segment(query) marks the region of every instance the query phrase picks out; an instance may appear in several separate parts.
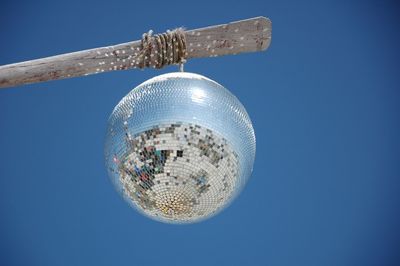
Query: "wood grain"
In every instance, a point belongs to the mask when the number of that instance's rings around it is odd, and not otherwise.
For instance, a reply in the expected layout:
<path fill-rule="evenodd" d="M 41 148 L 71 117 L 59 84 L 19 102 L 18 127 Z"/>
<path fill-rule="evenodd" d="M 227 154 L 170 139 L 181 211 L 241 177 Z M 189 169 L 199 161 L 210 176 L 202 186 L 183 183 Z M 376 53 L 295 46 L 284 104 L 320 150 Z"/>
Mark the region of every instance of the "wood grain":
<path fill-rule="evenodd" d="M 134 41 L 105 47 L 91 49 L 18 63 L 0 66 L 0 88 L 11 87 L 26 84 L 94 74 L 117 70 L 124 70 L 138 67 L 139 61 L 137 57 L 141 46 L 141 41 Z M 230 23 L 192 30 L 185 31 L 187 51 L 187 59 L 207 57 L 213 57 L 225 55 L 233 55 L 246 52 L 252 52 L 266 50 L 271 42 L 271 21 L 263 16 Z"/>

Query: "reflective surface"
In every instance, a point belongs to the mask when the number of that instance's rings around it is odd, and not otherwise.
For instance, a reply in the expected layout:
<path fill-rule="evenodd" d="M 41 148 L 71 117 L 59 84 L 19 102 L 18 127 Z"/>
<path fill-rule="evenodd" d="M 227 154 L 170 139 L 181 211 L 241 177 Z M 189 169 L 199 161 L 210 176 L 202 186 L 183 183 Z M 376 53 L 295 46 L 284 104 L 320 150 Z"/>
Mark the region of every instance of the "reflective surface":
<path fill-rule="evenodd" d="M 124 97 L 114 110 L 109 119 L 105 148 L 106 164 L 111 178 L 117 189 L 131 205 L 149 217 L 160 221 L 178 223 L 196 222 L 209 217 L 226 207 L 243 187 L 251 173 L 255 155 L 255 137 L 251 122 L 242 104 L 227 90 L 216 82 L 200 75 L 188 73 L 170 73 L 153 78 L 141 84 Z"/>

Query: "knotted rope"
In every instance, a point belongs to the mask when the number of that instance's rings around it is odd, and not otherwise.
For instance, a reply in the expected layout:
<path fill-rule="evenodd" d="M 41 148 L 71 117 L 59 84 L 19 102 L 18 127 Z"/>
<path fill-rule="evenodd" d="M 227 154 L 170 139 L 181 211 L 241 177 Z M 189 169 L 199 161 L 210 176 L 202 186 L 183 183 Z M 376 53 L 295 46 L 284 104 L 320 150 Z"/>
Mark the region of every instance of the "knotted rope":
<path fill-rule="evenodd" d="M 167 65 L 176 64 L 181 64 L 181 71 L 183 71 L 183 65 L 186 61 L 187 52 L 186 49 L 186 42 L 184 30 L 181 27 L 172 31 L 168 31 L 165 33 L 153 35 L 151 30 L 147 33 L 143 34 L 141 42 L 141 49 L 139 54 L 140 62 L 138 66 L 139 68 L 150 67 L 158 68 L 159 69 Z"/>

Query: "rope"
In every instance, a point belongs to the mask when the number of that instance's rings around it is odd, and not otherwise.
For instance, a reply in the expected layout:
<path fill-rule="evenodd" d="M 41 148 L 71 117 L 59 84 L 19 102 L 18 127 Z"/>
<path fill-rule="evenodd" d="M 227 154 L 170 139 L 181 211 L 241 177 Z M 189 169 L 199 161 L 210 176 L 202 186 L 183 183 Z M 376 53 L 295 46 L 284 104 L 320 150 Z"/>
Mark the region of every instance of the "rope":
<path fill-rule="evenodd" d="M 187 52 L 186 51 L 186 42 L 184 30 L 181 27 L 172 31 L 168 31 L 165 33 L 153 35 L 153 31 L 151 30 L 147 33 L 143 34 L 141 42 L 141 49 L 139 54 L 140 62 L 138 66 L 139 68 L 152 67 L 159 69 L 167 65 L 175 64 L 179 64 L 182 72 L 183 70 L 183 65 L 186 61 Z"/>

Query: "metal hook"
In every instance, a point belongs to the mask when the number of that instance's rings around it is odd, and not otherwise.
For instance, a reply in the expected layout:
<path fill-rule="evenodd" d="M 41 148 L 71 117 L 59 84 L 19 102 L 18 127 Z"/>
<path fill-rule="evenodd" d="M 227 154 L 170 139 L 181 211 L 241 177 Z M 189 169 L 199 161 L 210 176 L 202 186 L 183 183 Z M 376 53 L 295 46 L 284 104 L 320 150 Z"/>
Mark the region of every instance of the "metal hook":
<path fill-rule="evenodd" d="M 186 60 L 184 59 L 182 59 L 179 65 L 179 70 L 180 72 L 184 72 L 184 63 L 186 63 Z"/>

